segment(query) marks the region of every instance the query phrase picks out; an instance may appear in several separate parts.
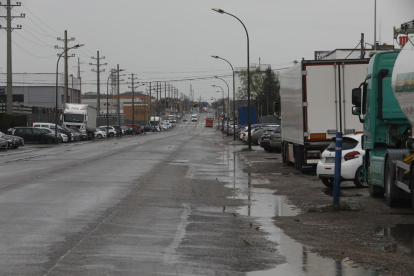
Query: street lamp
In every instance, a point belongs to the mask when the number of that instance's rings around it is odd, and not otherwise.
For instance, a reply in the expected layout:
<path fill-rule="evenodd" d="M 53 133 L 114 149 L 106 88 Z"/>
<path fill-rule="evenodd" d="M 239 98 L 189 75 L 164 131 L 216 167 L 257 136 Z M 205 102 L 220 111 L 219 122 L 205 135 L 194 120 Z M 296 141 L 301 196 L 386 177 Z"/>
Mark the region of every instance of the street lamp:
<path fill-rule="evenodd" d="M 56 95 L 55 112 L 56 112 L 55 119 L 55 141 L 56 145 L 58 143 L 57 134 L 58 123 L 59 119 L 58 108 L 58 67 L 59 61 L 63 54 L 70 50 L 71 49 L 76 49 L 85 45 L 86 44 L 78 44 L 74 46 L 67 49 L 60 54 L 58 60 L 57 59 L 56 74 Z"/>
<path fill-rule="evenodd" d="M 217 59 L 221 59 L 225 61 L 230 65 L 233 72 L 233 133 L 233 140 L 236 140 L 235 121 L 235 99 L 236 101 L 235 94 L 235 72 L 233 67 L 231 63 L 227 60 L 218 56 L 211 55 L 213 56 L 210 56 Z"/>
<path fill-rule="evenodd" d="M 125 71 L 125 69 L 116 69 L 112 70 L 108 77 L 107 82 L 107 115 L 106 113 L 107 119 L 107 127 L 106 131 L 107 139 L 109 138 L 109 109 L 108 111 L 109 103 L 109 91 L 108 93 L 109 87 L 109 80 L 113 74 L 113 73 L 117 73 L 123 71 Z"/>
<path fill-rule="evenodd" d="M 228 101 L 227 108 L 228 115 L 227 118 L 227 133 L 228 135 L 229 123 L 229 117 L 230 113 L 229 106 L 230 101 L 229 100 L 229 87 L 227 83 L 224 79 L 217 77 L 219 76 L 214 76 L 214 77 L 223 81 L 226 83 L 228 90 L 228 96 L 227 103 Z"/>
<path fill-rule="evenodd" d="M 217 87 L 221 88 L 222 92 L 222 106 L 223 116 L 225 116 L 224 100 L 225 96 L 224 95 L 224 91 L 222 87 L 221 86 L 213 85 L 211 86 L 213 87 Z M 222 124 L 223 130 L 224 132 L 224 120 L 222 120 Z M 215 91 L 218 93 L 221 91 Z"/>
<path fill-rule="evenodd" d="M 216 8 L 211 9 L 221 14 L 227 14 L 237 19 L 243 26 L 246 32 L 247 40 L 247 94 L 248 100 L 247 98 L 248 104 L 248 148 L 251 149 L 251 119 L 250 112 L 251 114 L 250 105 L 250 83 L 249 56 L 249 36 L 246 28 L 244 24 L 240 19 L 235 16 L 220 9 Z"/>

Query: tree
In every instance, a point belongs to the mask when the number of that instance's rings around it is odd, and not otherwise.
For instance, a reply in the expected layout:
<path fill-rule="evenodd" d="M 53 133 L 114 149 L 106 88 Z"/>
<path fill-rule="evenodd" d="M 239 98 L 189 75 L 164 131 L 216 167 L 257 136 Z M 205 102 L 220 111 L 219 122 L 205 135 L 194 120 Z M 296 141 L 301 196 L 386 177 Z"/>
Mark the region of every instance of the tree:
<path fill-rule="evenodd" d="M 270 67 L 263 71 L 250 71 L 251 85 L 250 89 L 251 101 L 255 102 L 257 107 L 261 110 L 261 115 L 273 115 L 273 110 L 274 102 L 280 101 L 279 90 L 280 92 L 280 84 L 278 76 Z M 247 71 L 241 71 L 240 73 L 241 87 L 239 87 L 237 97 L 239 99 L 247 99 Z"/>

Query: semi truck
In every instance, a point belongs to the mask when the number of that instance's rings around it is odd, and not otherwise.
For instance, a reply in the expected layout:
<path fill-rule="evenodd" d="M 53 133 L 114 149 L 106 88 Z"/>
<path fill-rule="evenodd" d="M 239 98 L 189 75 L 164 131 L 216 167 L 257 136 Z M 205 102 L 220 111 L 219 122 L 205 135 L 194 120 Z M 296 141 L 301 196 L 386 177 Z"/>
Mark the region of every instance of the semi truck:
<path fill-rule="evenodd" d="M 97 109 L 94 107 L 87 104 L 70 104 L 66 103 L 62 118 L 62 126 L 72 128 L 77 128 L 81 131 L 87 134 L 88 140 L 91 140 L 95 138 L 96 125 L 97 115 Z"/>
<path fill-rule="evenodd" d="M 359 120 L 352 115 L 351 106 L 352 88 L 359 85 L 367 69 L 369 59 L 337 59 L 333 60 L 304 60 L 280 74 L 281 122 L 281 148 L 283 163 L 294 166 L 302 173 L 315 171 L 318 162 L 323 151 L 332 141 L 338 131 L 348 134 L 362 133 L 362 125 Z"/>
<path fill-rule="evenodd" d="M 352 91 L 353 114 L 358 116 L 364 127 L 364 132 L 362 143 L 365 154 L 363 163 L 364 169 L 364 176 L 367 182 L 370 196 L 375 197 L 385 197 L 387 206 L 394 206 L 410 201 L 414 209 L 414 174 L 410 173 L 414 170 L 414 139 L 413 135 L 414 117 L 414 35 L 414 21 L 402 24 L 400 29 L 394 29 L 395 38 L 401 35 L 409 39 L 402 50 L 377 53 L 371 59 L 365 79 L 359 86 Z"/>

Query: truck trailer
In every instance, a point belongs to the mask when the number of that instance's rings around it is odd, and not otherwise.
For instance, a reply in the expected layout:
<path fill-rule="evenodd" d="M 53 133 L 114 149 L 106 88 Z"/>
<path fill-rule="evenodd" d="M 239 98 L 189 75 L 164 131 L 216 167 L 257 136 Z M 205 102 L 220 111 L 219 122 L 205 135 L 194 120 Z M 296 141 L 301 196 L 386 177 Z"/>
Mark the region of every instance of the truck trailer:
<path fill-rule="evenodd" d="M 362 146 L 365 151 L 364 162 L 364 176 L 367 182 L 370 196 L 375 197 L 385 197 L 387 206 L 394 206 L 410 201 L 414 209 L 414 176 L 413 172 L 414 168 L 414 138 L 413 134 L 414 116 L 414 48 L 412 42 L 414 38 L 414 21 L 402 24 L 401 28 L 393 30 L 396 39 L 400 34 L 407 35 L 408 41 L 401 50 L 377 53 L 372 58 L 369 64 L 367 75 L 358 88 L 353 89 L 353 114 L 358 116 L 364 127 L 364 133 L 362 141 Z"/>
<path fill-rule="evenodd" d="M 95 138 L 96 125 L 97 115 L 97 109 L 87 104 L 65 104 L 65 109 L 63 113 L 62 120 L 62 126 L 72 128 L 77 128 L 81 131 L 87 134 L 88 140 L 91 140 Z"/>
<path fill-rule="evenodd" d="M 281 149 L 283 162 L 288 165 L 293 165 L 302 172 L 310 172 L 314 171 L 322 153 L 331 142 L 337 131 L 341 131 L 345 134 L 362 133 L 362 125 L 358 119 L 353 116 L 350 109 L 351 105 L 352 88 L 359 85 L 366 72 L 369 59 L 338 59 L 334 60 L 304 60 L 280 74 L 281 122 Z"/>

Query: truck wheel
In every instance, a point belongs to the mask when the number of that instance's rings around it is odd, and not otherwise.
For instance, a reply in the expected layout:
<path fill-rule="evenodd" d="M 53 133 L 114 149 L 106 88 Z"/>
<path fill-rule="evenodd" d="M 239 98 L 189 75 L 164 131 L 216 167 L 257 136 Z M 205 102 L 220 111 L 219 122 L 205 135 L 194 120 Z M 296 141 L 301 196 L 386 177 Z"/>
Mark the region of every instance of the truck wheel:
<path fill-rule="evenodd" d="M 363 166 L 360 166 L 357 170 L 355 176 L 354 183 L 356 187 L 362 188 L 366 188 L 367 186 L 367 182 L 364 181 L 363 176 L 363 170 L 362 172 Z"/>
<path fill-rule="evenodd" d="M 97 138 L 101 139 L 103 137 L 101 136 L 103 135 L 99 134 L 98 133 Z"/>
<path fill-rule="evenodd" d="M 321 179 L 323 184 L 327 187 L 330 188 L 332 188 L 334 184 L 334 180 L 332 179 Z"/>
<path fill-rule="evenodd" d="M 385 194 L 386 204 L 390 207 L 396 206 L 398 205 L 399 197 L 399 193 L 398 189 L 399 188 L 394 185 L 395 177 L 394 179 L 395 171 L 395 165 L 393 161 L 388 158 L 387 159 L 385 167 L 385 174 L 384 178 Z"/>

